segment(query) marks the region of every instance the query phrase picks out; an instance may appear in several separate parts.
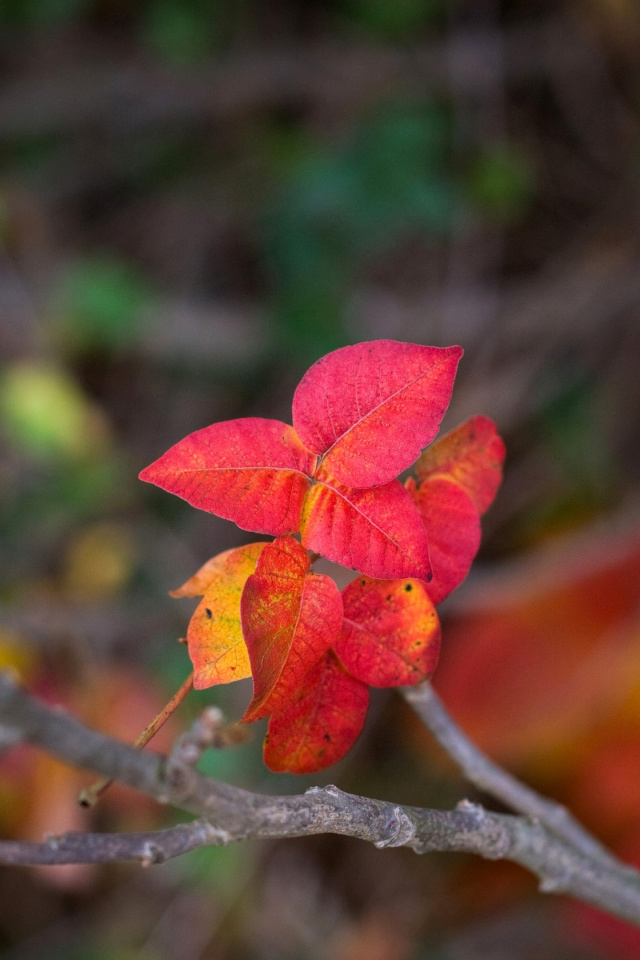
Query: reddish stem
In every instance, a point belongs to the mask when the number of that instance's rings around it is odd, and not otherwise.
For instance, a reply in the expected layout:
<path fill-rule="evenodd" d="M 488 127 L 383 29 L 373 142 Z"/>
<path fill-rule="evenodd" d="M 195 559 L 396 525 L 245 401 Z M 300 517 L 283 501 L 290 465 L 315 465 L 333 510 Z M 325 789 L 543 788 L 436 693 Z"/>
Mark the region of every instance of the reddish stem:
<path fill-rule="evenodd" d="M 133 746 L 137 748 L 141 748 L 147 745 L 162 727 L 173 713 L 186 697 L 193 687 L 194 674 L 192 671 L 178 690 L 164 707 L 134 741 Z M 82 807 L 92 807 L 113 781 L 109 777 L 97 781 L 81 791 L 78 801 Z"/>

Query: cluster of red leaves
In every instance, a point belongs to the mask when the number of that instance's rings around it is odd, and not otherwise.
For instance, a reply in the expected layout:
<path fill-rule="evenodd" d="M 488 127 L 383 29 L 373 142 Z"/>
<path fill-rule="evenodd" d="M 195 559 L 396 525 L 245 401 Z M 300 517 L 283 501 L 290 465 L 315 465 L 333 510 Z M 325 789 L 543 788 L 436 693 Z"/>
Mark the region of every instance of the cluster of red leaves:
<path fill-rule="evenodd" d="M 504 448 L 490 420 L 474 417 L 423 453 L 417 464 L 416 477 L 404 486 L 396 479 L 434 438 L 449 402 L 461 349 L 430 347 L 385 340 L 348 346 L 327 355 L 311 367 L 297 387 L 293 402 L 293 427 L 279 421 L 248 418 L 218 423 L 187 436 L 139 475 L 198 507 L 233 521 L 241 528 L 276 536 L 275 542 L 253 544 L 215 556 L 174 595 L 202 596 L 186 635 L 198 689 L 252 675 L 255 694 L 242 720 L 251 721 L 270 715 L 264 758 L 271 770 L 310 773 L 333 763 L 346 753 L 363 728 L 368 704 L 368 685 L 387 687 L 417 683 L 431 676 L 439 654 L 440 628 L 434 607 L 464 579 L 480 543 L 479 517 L 492 500 L 500 480 Z M 312 572 L 308 550 L 362 573 L 341 594 L 331 578 Z"/>

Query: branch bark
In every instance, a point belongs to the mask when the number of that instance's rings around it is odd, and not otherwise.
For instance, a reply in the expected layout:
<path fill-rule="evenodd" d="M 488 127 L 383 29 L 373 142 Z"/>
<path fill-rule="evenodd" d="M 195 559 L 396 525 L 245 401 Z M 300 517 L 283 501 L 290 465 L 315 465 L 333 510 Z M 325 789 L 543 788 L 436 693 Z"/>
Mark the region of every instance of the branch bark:
<path fill-rule="evenodd" d="M 618 861 L 589 833 L 576 821 L 567 808 L 542 796 L 522 783 L 487 757 L 470 741 L 448 713 L 434 689 L 428 682 L 413 687 L 405 687 L 402 692 L 406 700 L 440 745 L 459 767 L 464 775 L 476 788 L 487 793 L 513 810 L 530 818 L 533 822 L 542 824 L 578 851 L 611 867 Z"/>
<path fill-rule="evenodd" d="M 159 800 L 196 815 L 197 819 L 172 829 L 139 834 L 72 834 L 48 838 L 42 844 L 0 842 L 0 863 L 48 863 L 136 861 L 149 865 L 205 845 L 222 845 L 249 838 L 270 839 L 334 833 L 370 841 L 378 847 L 406 846 L 418 853 L 449 851 L 473 853 L 489 859 L 509 859 L 537 874 L 542 891 L 569 894 L 640 925 L 640 873 L 610 857 L 591 856 L 541 822 L 522 816 L 490 813 L 481 806 L 463 801 L 451 812 L 410 807 L 344 793 L 335 786 L 313 787 L 303 795 L 268 797 L 233 787 L 199 774 L 192 766 L 207 734 L 202 725 L 196 739 L 184 738 L 170 757 L 137 750 L 87 728 L 59 708 L 49 708 L 18 687 L 7 674 L 0 674 L 0 738 L 23 739 L 68 763 L 119 780 Z"/>

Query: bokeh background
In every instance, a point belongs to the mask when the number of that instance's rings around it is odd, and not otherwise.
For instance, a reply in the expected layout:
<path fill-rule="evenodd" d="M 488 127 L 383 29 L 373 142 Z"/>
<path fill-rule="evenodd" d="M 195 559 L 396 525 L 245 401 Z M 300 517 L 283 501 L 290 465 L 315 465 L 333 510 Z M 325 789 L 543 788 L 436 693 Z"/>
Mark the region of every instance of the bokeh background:
<path fill-rule="evenodd" d="M 445 429 L 478 412 L 494 417 L 509 449 L 504 487 L 483 523 L 483 548 L 470 579 L 443 606 L 444 654 L 434 681 L 452 712 L 490 754 L 539 788 L 569 803 L 592 829 L 631 862 L 640 857 L 640 5 L 634 0 L 4 0 L 0 4 L 0 578 L 0 663 L 18 669 L 30 688 L 112 734 L 132 740 L 190 671 L 182 637 L 193 605 L 167 596 L 210 556 L 248 539 L 234 527 L 136 481 L 138 471 L 183 436 L 216 420 L 256 414 L 288 420 L 294 385 L 311 361 L 341 344 L 382 337 L 466 348 Z M 633 960 L 640 957 L 639 933 L 565 900 L 537 897 L 533 880 L 514 866 L 399 850 L 377 851 L 355 841 L 327 837 L 199 852 L 146 872 L 135 866 L 0 871 L 0 957 L 4 960 L 254 960 Z M 204 770 L 253 789 L 285 792 L 325 782 L 388 799 L 441 807 L 475 795 L 433 745 L 395 693 L 377 692 L 365 733 L 349 757 L 321 778 L 275 777 L 262 764 L 260 730 L 243 746 L 206 756 Z M 71 828 L 136 830 L 175 822 L 175 816 L 123 788 L 113 788 L 92 813 L 79 811 L 74 797 L 88 779 L 24 748 L 0 763 L 0 822 L 3 836 L 33 838 Z M 251 694 L 243 682 L 190 697 L 157 743 L 164 749 L 203 703 L 217 702 L 236 720 Z"/>

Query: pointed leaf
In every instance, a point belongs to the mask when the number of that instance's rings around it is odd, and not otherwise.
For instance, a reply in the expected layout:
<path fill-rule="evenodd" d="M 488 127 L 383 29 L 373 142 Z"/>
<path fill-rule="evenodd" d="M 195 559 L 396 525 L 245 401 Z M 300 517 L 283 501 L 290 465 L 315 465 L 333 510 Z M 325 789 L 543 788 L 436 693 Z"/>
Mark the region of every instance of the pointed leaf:
<path fill-rule="evenodd" d="M 363 577 L 353 581 L 343 590 L 344 617 L 342 633 L 334 648 L 348 671 L 356 678 L 372 686 L 385 687 L 415 684 L 428 679 L 436 667 L 440 649 L 440 624 L 432 602 L 423 583 L 417 580 L 374 580 Z"/>
<path fill-rule="evenodd" d="M 426 445 L 433 439 L 449 403 L 457 366 L 463 351 L 460 347 L 437 348 L 388 340 L 378 340 L 344 347 L 330 353 L 315 363 L 303 377 L 295 392 L 293 403 L 293 424 L 302 442 L 316 454 L 323 455 L 326 468 L 340 483 L 354 487 L 369 487 L 386 483 L 412 464 Z"/>
<path fill-rule="evenodd" d="M 384 579 L 397 579 L 411 577 L 426 580 L 431 578 L 427 541 L 424 527 L 409 494 L 396 479 L 384 485 L 368 489 L 356 489 L 344 486 L 332 479 L 322 467 L 304 503 L 301 524 L 302 542 L 305 547 L 329 559 L 372 577 Z"/>
<path fill-rule="evenodd" d="M 298 532 L 301 507 L 317 459 L 303 447 L 292 427 L 278 421 L 259 418 L 243 418 L 214 424 L 187 436 L 141 473 L 139 477 L 179 496 L 194 506 L 235 522 L 240 528 L 272 535 Z"/>
<path fill-rule="evenodd" d="M 467 420 L 454 430 L 440 438 L 423 453 L 415 465 L 415 471 L 418 483 L 437 475 L 444 475 L 460 484 L 468 493 L 480 514 L 484 513 L 492 502 L 502 479 L 502 469 L 505 456 L 505 448 L 493 422 L 485 416 L 476 416 Z"/>
<path fill-rule="evenodd" d="M 250 658 L 254 683 L 254 696 L 243 718 L 244 722 L 250 722 L 282 708 L 300 685 L 307 672 L 326 652 L 338 637 L 342 622 L 342 600 L 337 587 L 330 577 L 308 573 L 310 559 L 305 549 L 294 538 L 282 537 L 267 545 L 259 558 L 255 572 L 246 582 L 241 601 L 242 627 Z"/>
<path fill-rule="evenodd" d="M 197 596 L 205 593 L 190 621 L 187 634 L 188 651 L 194 667 L 194 689 L 200 689 L 245 678 L 251 676 L 251 667 L 241 628 L 240 601 L 245 582 L 255 570 L 258 558 L 267 544 L 260 542 L 223 552 L 210 560 L 179 590 L 173 592 L 173 596 Z"/>
<path fill-rule="evenodd" d="M 316 772 L 336 762 L 344 756 L 362 731 L 369 703 L 369 691 L 365 684 L 349 675 L 331 649 L 304 678 L 302 683 L 281 711 L 271 716 L 264 745 L 264 762 L 273 772 L 289 772 L 299 774 Z"/>
<path fill-rule="evenodd" d="M 218 583 L 227 578 L 241 578 L 240 593 L 247 577 L 255 571 L 255 564 L 266 542 L 257 542 L 223 552 L 209 560 L 190 578 L 180 587 L 168 593 L 175 598 L 204 596 L 209 586 L 214 582 Z"/>
<path fill-rule="evenodd" d="M 480 545 L 481 532 L 478 512 L 471 498 L 459 484 L 440 476 L 426 480 L 417 490 L 411 478 L 406 484 L 421 515 L 427 535 L 433 578 L 428 587 L 429 594 L 434 604 L 439 604 L 465 579 Z"/>

